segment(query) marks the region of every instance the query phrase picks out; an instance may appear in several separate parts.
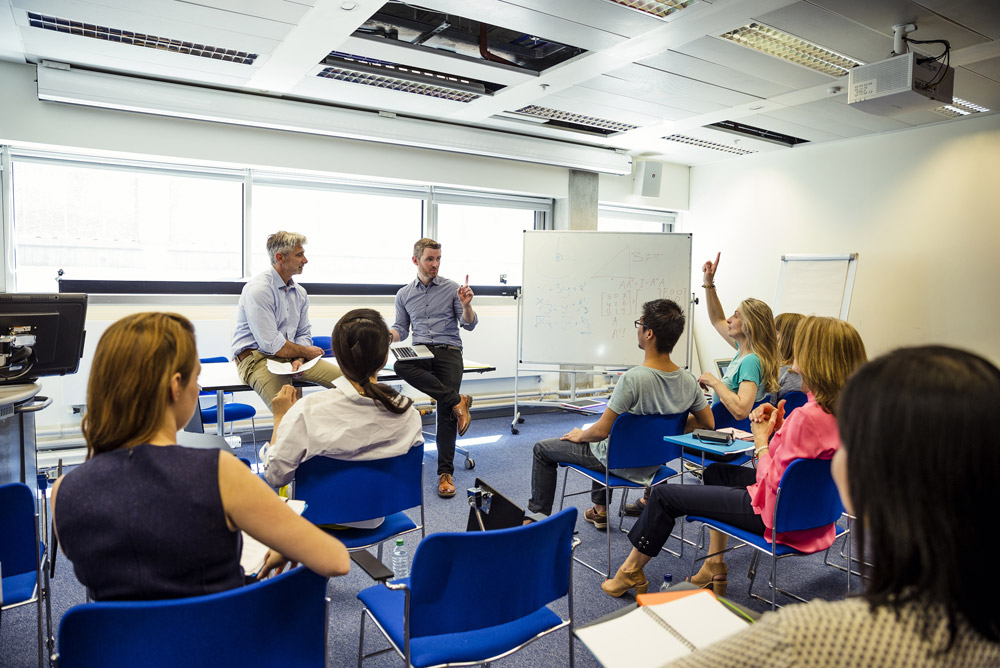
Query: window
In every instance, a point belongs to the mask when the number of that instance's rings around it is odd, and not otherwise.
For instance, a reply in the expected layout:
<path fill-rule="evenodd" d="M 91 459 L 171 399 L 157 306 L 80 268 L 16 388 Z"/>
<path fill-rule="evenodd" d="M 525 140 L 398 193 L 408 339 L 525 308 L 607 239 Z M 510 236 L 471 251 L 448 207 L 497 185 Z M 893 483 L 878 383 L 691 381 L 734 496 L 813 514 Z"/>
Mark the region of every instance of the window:
<path fill-rule="evenodd" d="M 628 232 L 671 232 L 677 215 L 672 212 L 605 205 L 600 205 L 598 211 L 598 231 Z"/>
<path fill-rule="evenodd" d="M 284 230 L 300 233 L 307 237 L 306 254 L 309 263 L 300 279 L 307 283 L 342 283 L 401 284 L 412 280 L 414 271 L 411 261 L 413 244 L 422 237 L 423 191 L 417 191 L 415 196 L 398 196 L 365 192 L 347 192 L 320 186 L 264 185 L 255 182 L 252 203 L 252 224 L 250 232 L 251 276 L 263 270 L 271 263 L 265 251 L 267 237 L 275 231 Z"/>
<path fill-rule="evenodd" d="M 442 244 L 442 274 L 462 284 L 467 273 L 471 284 L 483 286 L 520 285 L 522 276 L 523 234 L 524 230 L 542 229 L 552 201 L 545 199 L 506 197 L 491 198 L 464 193 L 434 190 L 432 198 L 436 211 L 436 240 Z"/>
<path fill-rule="evenodd" d="M 242 181 L 239 177 L 220 178 L 170 171 L 14 158 L 13 162 L 13 252 L 17 291 L 55 292 L 57 272 L 63 269 L 67 278 L 86 279 L 189 281 L 230 280 L 241 278 Z"/>

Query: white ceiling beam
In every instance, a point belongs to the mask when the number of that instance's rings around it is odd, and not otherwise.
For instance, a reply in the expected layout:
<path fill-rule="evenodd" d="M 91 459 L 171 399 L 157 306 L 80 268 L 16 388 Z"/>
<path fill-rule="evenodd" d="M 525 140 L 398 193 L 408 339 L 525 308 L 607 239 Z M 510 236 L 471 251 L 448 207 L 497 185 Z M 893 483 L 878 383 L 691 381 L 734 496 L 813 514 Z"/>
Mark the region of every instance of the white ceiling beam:
<path fill-rule="evenodd" d="M 337 50 L 354 32 L 361 25 L 384 4 L 384 0 L 316 0 L 315 5 L 304 14 L 298 24 L 291 29 L 262 65 L 244 85 L 249 89 L 281 94 L 293 90 L 332 50 Z"/>
<path fill-rule="evenodd" d="M 997 57 L 1000 57 L 1000 40 L 995 40 L 981 43 L 976 45 L 953 51 L 950 55 L 950 66 L 955 67 L 966 66 Z"/>
<path fill-rule="evenodd" d="M 712 4 L 698 3 L 684 10 L 675 19 L 657 28 L 605 50 L 584 54 L 547 70 L 534 81 L 508 87 L 494 95 L 473 101 L 460 111 L 452 113 L 449 118 L 460 121 L 477 122 L 501 112 L 518 109 L 542 97 L 576 85 L 626 65 L 698 39 L 707 34 L 718 34 L 745 24 L 755 17 L 793 4 L 800 0 L 722 0 Z"/>

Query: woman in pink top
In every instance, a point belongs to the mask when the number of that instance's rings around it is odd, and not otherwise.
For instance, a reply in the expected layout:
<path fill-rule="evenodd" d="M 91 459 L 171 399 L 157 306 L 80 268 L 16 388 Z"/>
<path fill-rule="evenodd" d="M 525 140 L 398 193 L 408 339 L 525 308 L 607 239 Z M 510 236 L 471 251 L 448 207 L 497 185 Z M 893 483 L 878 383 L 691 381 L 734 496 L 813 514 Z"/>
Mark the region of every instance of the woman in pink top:
<path fill-rule="evenodd" d="M 642 567 L 657 555 L 672 532 L 676 518 L 691 514 L 717 519 L 772 540 L 770 525 L 777 486 L 790 461 L 802 458 L 830 459 L 840 444 L 834 410 L 837 398 L 846 380 L 867 358 L 861 337 L 849 323 L 831 318 L 809 317 L 801 323 L 795 336 L 793 369 L 802 376 L 809 402 L 784 420 L 784 400 L 775 407 L 767 403 L 755 409 L 750 415 L 758 461 L 756 469 L 725 464 L 713 464 L 704 471 L 704 485 L 662 485 L 654 488 L 649 502 L 629 534 L 633 549 L 614 577 L 602 584 L 602 589 L 611 596 L 620 596 L 630 589 L 643 594 L 649 586 Z M 709 556 L 691 582 L 724 595 L 727 584 L 727 568 L 722 555 L 728 539 L 725 535 L 711 530 Z M 835 529 L 832 525 L 824 528 L 779 534 L 776 541 L 804 550 L 823 550 L 833 542 Z"/>

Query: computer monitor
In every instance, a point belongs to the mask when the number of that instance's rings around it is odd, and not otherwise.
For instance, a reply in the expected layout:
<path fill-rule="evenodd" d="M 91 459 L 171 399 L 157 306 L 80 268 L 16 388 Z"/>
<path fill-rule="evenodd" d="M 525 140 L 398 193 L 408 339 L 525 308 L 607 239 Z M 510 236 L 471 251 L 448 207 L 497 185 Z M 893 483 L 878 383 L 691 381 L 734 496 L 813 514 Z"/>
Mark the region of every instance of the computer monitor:
<path fill-rule="evenodd" d="M 0 293 L 0 384 L 26 383 L 43 376 L 63 375 L 77 372 L 83 351 L 88 294 L 80 293 Z"/>

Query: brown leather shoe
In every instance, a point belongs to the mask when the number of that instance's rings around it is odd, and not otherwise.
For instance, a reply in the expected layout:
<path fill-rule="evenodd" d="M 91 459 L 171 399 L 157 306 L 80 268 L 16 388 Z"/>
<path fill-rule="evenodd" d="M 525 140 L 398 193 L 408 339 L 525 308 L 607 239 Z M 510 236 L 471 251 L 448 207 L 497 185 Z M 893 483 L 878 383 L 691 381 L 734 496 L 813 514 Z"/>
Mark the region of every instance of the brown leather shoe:
<path fill-rule="evenodd" d="M 439 478 L 438 493 L 439 497 L 446 498 L 454 497 L 456 493 L 456 489 L 453 482 L 452 474 L 442 473 Z"/>
<path fill-rule="evenodd" d="M 453 411 L 458 421 L 458 436 L 464 436 L 471 422 L 471 417 L 470 408 L 473 402 L 473 398 L 469 395 L 460 395 L 460 402 L 453 407 Z"/>

